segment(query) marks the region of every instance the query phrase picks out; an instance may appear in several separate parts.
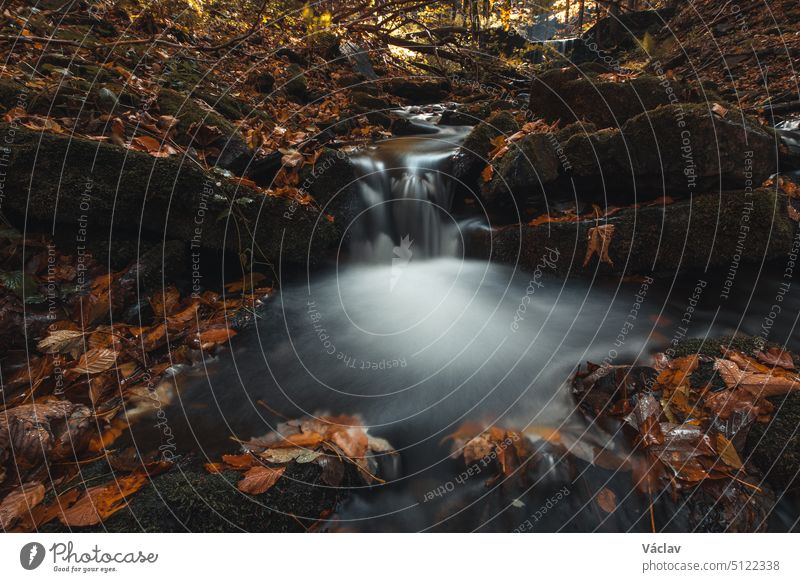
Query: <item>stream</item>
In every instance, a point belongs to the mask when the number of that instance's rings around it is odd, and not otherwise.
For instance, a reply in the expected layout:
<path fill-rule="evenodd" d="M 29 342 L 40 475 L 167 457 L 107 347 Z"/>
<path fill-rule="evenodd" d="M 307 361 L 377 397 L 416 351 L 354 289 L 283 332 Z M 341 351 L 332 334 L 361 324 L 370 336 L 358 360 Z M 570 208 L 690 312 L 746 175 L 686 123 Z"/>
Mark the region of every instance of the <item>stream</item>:
<path fill-rule="evenodd" d="M 594 362 L 649 364 L 651 355 L 678 337 L 716 336 L 741 332 L 759 336 L 767 328 L 770 341 L 789 344 L 797 321 L 800 298 L 796 288 L 784 293 L 780 318 L 770 315 L 781 291 L 783 265 L 740 267 L 727 298 L 720 297 L 727 272 L 686 272 L 677 277 L 652 281 L 584 280 L 556 274 L 557 262 L 571 260 L 545 251 L 536 274 L 465 257 L 463 241 L 471 228 L 489 228 L 477 220 L 452 214 L 454 186 L 447 173 L 450 160 L 470 127 L 437 127 L 428 115 L 412 115 L 424 134 L 387 140 L 353 155 L 363 210 L 354 217 L 336 260 L 320 270 L 285 279 L 256 327 L 235 337 L 233 351 L 178 377 L 179 395 L 166 412 L 180 446 L 214 460 L 232 448 L 231 435 L 242 440 L 270 432 L 281 419 L 259 403 L 290 418 L 323 413 L 361 415 L 372 434 L 387 438 L 400 454 L 382 467 L 386 484 L 356 489 L 331 520 L 330 528 L 351 531 L 513 531 L 530 522 L 535 531 L 650 531 L 648 497 L 631 493 L 613 514 L 604 514 L 588 501 L 611 480 L 630 481 L 630 474 L 603 472 L 589 465 L 574 468 L 543 449 L 535 469 L 535 482 L 524 487 L 500 483 L 487 487 L 488 472 L 455 480 L 465 467 L 449 457 L 451 443 L 442 440 L 466 420 L 511 427 L 552 427 L 582 443 L 624 453 L 623 441 L 587 424 L 574 409 L 568 381 L 578 365 Z M 684 516 L 665 498 L 654 518 L 679 530 Z"/>

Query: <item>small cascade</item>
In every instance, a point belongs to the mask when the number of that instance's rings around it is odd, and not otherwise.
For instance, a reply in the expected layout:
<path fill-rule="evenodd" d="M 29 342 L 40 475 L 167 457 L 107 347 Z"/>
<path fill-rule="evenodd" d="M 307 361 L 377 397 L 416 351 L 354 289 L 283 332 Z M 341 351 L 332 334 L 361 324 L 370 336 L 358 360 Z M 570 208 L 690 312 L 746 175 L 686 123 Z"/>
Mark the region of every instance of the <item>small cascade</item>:
<path fill-rule="evenodd" d="M 354 259 L 364 262 L 383 262 L 396 258 L 399 252 L 410 253 L 416 258 L 428 258 L 452 256 L 461 248 L 457 224 L 450 214 L 454 186 L 449 174 L 451 158 L 468 132 L 468 128 L 460 127 L 440 128 L 426 121 L 423 116 L 404 112 L 417 125 L 427 124 L 429 132 L 422 135 L 388 140 L 350 157 L 360 178 L 357 184 L 362 209 L 349 226 L 352 233 L 350 250 Z"/>

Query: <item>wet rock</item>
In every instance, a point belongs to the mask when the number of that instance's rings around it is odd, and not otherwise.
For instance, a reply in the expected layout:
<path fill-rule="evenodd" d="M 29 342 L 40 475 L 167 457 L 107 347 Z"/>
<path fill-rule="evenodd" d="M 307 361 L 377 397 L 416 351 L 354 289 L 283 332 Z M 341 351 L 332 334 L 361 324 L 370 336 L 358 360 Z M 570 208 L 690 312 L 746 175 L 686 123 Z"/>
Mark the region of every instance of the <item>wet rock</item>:
<path fill-rule="evenodd" d="M 171 239 L 189 242 L 202 248 L 223 249 L 235 252 L 256 245 L 269 261 L 303 264 L 308 256 L 321 258 L 336 239 L 334 227 L 326 220 L 317 221 L 318 212 L 308 206 L 296 205 L 283 198 L 269 197 L 215 174 L 209 174 L 180 156 L 155 158 L 146 154 L 75 137 L 44 134 L 20 128 L 10 131 L 8 124 L 0 124 L 0 133 L 13 139 L 8 166 L 4 210 L 18 223 L 35 220 L 57 224 L 73 237 L 79 233 L 96 240 L 110 232 L 131 232 L 145 240 Z"/>
<path fill-rule="evenodd" d="M 740 259 L 741 263 L 757 263 L 782 256 L 789 252 L 798 225 L 787 216 L 785 197 L 760 189 L 751 193 L 737 191 L 703 195 L 665 206 L 659 205 L 625 209 L 604 221 L 615 226 L 609 249 L 609 256 L 613 264 L 599 263 L 596 255 L 584 266 L 590 229 L 598 224 L 594 221 L 546 223 L 536 226 L 526 224 L 502 227 L 490 233 L 476 231 L 468 246 L 469 255 L 487 258 L 491 247 L 493 260 L 516 265 L 532 271 L 545 253 L 558 251 L 558 272 L 591 275 L 598 273 L 670 273 L 694 267 L 730 265 L 734 254 L 739 254 L 737 247 L 742 223 L 750 227 Z"/>
<path fill-rule="evenodd" d="M 438 103 L 444 100 L 449 93 L 450 87 L 448 82 L 442 78 L 442 80 L 427 78 L 415 78 L 393 78 L 383 82 L 382 85 L 385 91 L 396 96 L 407 100 L 414 105 L 421 105 L 425 104 Z"/>
<path fill-rule="evenodd" d="M 670 103 L 671 90 L 677 95 L 680 101 L 686 101 L 691 94 L 688 89 L 676 83 L 648 75 L 643 75 L 625 82 L 601 80 L 590 67 L 549 70 L 534 78 L 531 85 L 529 107 L 533 114 L 550 122 L 560 119 L 563 125 L 579 121 L 589 121 L 601 128 L 619 127 L 628 120 L 644 112 Z"/>
<path fill-rule="evenodd" d="M 3 111 L 10 109 L 17 106 L 24 94 L 23 92 L 24 88 L 21 84 L 11 79 L 0 79 L 0 106 Z"/>
<path fill-rule="evenodd" d="M 261 70 L 255 71 L 249 76 L 248 82 L 261 94 L 269 94 L 273 89 L 275 85 L 275 77 L 268 71 Z"/>
<path fill-rule="evenodd" d="M 705 105 L 681 104 L 660 107 L 632 118 L 619 129 L 608 128 L 595 131 L 593 125 L 573 123 L 558 132 L 526 137 L 494 164 L 495 172 L 490 182 L 482 185 L 481 194 L 490 210 L 501 213 L 516 209 L 541 213 L 554 201 L 578 198 L 582 201 L 628 205 L 664 196 L 680 199 L 703 192 L 757 187 L 776 170 L 775 136 L 752 120 L 730 111 L 725 119 L 710 112 Z"/>
<path fill-rule="evenodd" d="M 163 474 L 155 477 L 141 490 L 132 496 L 129 505 L 116 513 L 100 525 L 88 528 L 80 528 L 80 531 L 139 532 L 304 532 L 333 510 L 345 496 L 352 476 L 349 471 L 341 487 L 325 486 L 321 479 L 322 470 L 314 463 L 292 464 L 277 484 L 264 494 L 252 496 L 238 491 L 235 484 L 241 479 L 241 474 L 230 471 L 214 474 L 207 473 L 198 463 L 184 463 Z M 66 527 L 56 521 L 44 526 L 43 531 L 68 531 Z M 109 479 L 114 471 L 105 464 L 106 472 L 96 469 L 102 479 Z"/>
<path fill-rule="evenodd" d="M 656 35 L 667 26 L 669 20 L 675 12 L 674 7 L 658 10 L 643 10 L 620 14 L 603 18 L 584 33 L 583 38 L 587 43 L 591 43 L 599 49 L 604 51 L 627 50 L 638 47 L 640 42 L 646 34 Z"/>
<path fill-rule="evenodd" d="M 287 68 L 286 77 L 283 87 L 287 94 L 293 97 L 301 100 L 306 98 L 308 93 L 308 86 L 306 77 L 305 77 L 303 68 L 296 64 L 292 64 Z"/>
<path fill-rule="evenodd" d="M 800 491 L 800 394 L 792 393 L 785 396 L 773 397 L 769 399 L 776 407 L 769 423 L 753 423 L 747 441 L 747 456 L 759 469 L 768 483 L 779 492 L 787 491 L 796 492 Z"/>
<path fill-rule="evenodd" d="M 354 167 L 346 155 L 339 151 L 326 148 L 313 166 L 305 166 L 301 171 L 300 188 L 310 194 L 323 209 L 325 213 L 332 214 L 336 219 L 335 223 L 338 229 L 345 228 L 357 212 L 357 198 L 355 184 L 357 178 Z"/>
<path fill-rule="evenodd" d="M 484 121 L 478 123 L 467 137 L 459 151 L 454 157 L 453 170 L 454 177 L 461 181 L 469 188 L 476 188 L 479 183 L 481 172 L 488 162 L 488 155 L 494 147 L 491 142 L 496 137 L 502 135 L 510 135 L 519 129 L 519 125 L 512 114 L 506 111 L 501 111 L 494 114 Z"/>

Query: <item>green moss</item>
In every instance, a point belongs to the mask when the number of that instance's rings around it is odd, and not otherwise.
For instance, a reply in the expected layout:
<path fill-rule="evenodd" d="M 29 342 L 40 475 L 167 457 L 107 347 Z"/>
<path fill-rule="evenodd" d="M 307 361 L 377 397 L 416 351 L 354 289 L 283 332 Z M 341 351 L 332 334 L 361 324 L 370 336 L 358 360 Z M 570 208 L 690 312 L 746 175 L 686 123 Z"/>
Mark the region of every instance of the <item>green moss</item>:
<path fill-rule="evenodd" d="M 339 488 L 328 487 L 320 482 L 321 469 L 315 464 L 292 464 L 272 489 L 265 494 L 253 496 L 241 493 L 235 485 L 242 478 L 240 473 L 229 471 L 218 474 L 209 474 L 196 463 L 182 462 L 168 472 L 158 476 L 130 498 L 129 505 L 109 518 L 101 525 L 75 529 L 82 532 L 259 532 L 302 532 L 318 521 L 324 512 L 332 510 L 345 494 L 348 480 Z M 90 480 L 89 486 L 110 481 L 113 473 L 105 463 L 96 463 L 84 472 L 84 479 Z M 59 532 L 69 529 L 57 522 L 51 522 L 42 531 Z"/>
<path fill-rule="evenodd" d="M 754 464 L 762 471 L 767 481 L 778 491 L 789 490 L 795 492 L 800 491 L 800 394 L 796 393 L 785 396 L 775 397 L 768 399 L 775 405 L 775 410 L 769 423 L 755 423 L 749 433 L 747 443 L 747 454 Z"/>
<path fill-rule="evenodd" d="M 159 93 L 157 103 L 161 113 L 174 116 L 179 119 L 178 127 L 179 137 L 185 140 L 189 139 L 187 134 L 190 126 L 194 124 L 204 124 L 217 127 L 227 137 L 237 132 L 235 126 L 217 112 L 204 108 L 193 99 L 180 92 L 169 89 L 162 89 Z"/>

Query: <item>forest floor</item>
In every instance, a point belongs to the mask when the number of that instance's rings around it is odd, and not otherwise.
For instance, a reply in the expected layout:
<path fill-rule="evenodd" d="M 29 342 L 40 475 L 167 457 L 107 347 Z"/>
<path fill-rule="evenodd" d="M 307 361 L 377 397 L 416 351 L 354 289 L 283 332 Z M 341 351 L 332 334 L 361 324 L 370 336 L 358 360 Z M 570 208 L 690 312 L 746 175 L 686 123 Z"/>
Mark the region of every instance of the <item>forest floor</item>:
<path fill-rule="evenodd" d="M 108 12 L 5 9 L 0 33 L 4 62 L 0 82 L 2 164 L 0 248 L 0 527 L 7 532 L 88 528 L 126 531 L 307 530 L 322 527 L 351 486 L 381 482 L 380 459 L 395 454 L 389 442 L 371 436 L 358 416 L 289 419 L 274 432 L 235 446 L 213 463 L 175 454 L 169 433 L 158 450 L 140 451 L 124 445 L 131 424 L 158 415 L 170 404 L 166 386 L 175 370 L 227 350 L 236 334 L 252 325 L 279 285 L 278 263 L 304 267 L 309 232 L 318 227 L 319 257 L 338 244 L 347 210 L 331 197 L 353 176 L 346 154 L 377 141 L 415 131 L 396 108 L 442 104 L 442 122 L 476 125 L 457 164 L 473 191 L 462 195 L 465 208 L 480 198 L 498 222 L 492 259 L 532 267 L 546 242 L 587 257 L 577 272 L 642 278 L 653 252 L 653 240 L 633 237 L 632 218 L 653 216 L 655 230 L 664 212 L 678 221 L 719 190 L 743 191 L 742 159 L 750 155 L 735 132 L 744 129 L 756 145 L 774 143 L 774 116 L 790 117 L 798 100 L 797 76 L 791 69 L 800 52 L 798 3 L 774 0 L 772 13 L 752 8 L 726 11 L 713 1 L 694 1 L 647 42 L 605 38 L 601 57 L 575 67 L 557 59 L 534 65 L 486 46 L 487 58 L 470 57 L 457 40 L 438 49 L 457 53 L 444 59 L 388 51 L 383 39 L 363 31 L 306 34 L 307 22 L 290 19 L 249 33 L 220 13 L 199 30 Z M 798 437 L 790 426 L 799 411 L 797 355 L 784 346 L 738 339 L 658 357 L 652 367 L 591 367 L 574 379 L 576 407 L 589 417 L 622 426 L 642 462 L 572 447 L 569 435 L 467 424 L 451 437 L 458 462 L 491 464 L 495 479 L 511 477 L 542 445 L 569 453 L 576 461 L 631 473 L 632 488 L 645 495 L 669 489 L 675 498 L 697 489 L 723 509 L 706 528 L 745 531 L 763 528 L 771 499 L 797 490 Z M 772 227 L 770 238 L 752 237 L 752 259 L 783 257 L 794 247 L 800 192 L 789 178 L 770 178 L 777 163 L 796 164 L 798 155 L 783 145 L 751 162 L 752 187 L 760 192 L 753 229 Z M 629 176 L 649 193 L 643 198 L 620 190 L 618 199 L 555 211 L 533 203 L 512 217 L 503 199 L 522 200 L 533 180 L 519 168 L 527 155 L 554 193 L 563 185 L 563 152 L 573 161 L 570 177 L 593 184 L 603 169 Z M 660 145 L 674 139 L 675 101 L 696 127 L 695 166 L 686 174 L 685 159 L 666 169 L 680 180 L 661 186 L 652 160 L 642 155 L 632 171 L 617 164 L 626 138 L 641 152 L 654 149 L 640 128 L 646 116 Z M 568 113 L 535 88 L 542 79 L 570 96 Z M 605 489 L 596 500 L 602 511 L 614 512 L 616 493 Z M 676 241 L 706 235 L 675 223 L 670 225 Z M 216 277 L 199 281 L 194 265 L 219 264 Z M 677 271 L 667 243 L 660 272 Z M 600 161 L 585 152 L 599 143 L 610 153 Z M 732 221 L 724 242 L 733 250 L 737 234 Z M 522 240 L 528 256 L 507 255 Z M 795 25 L 790 31 L 775 24 L 778 14 Z M 720 139 L 726 140 L 722 160 L 713 160 Z M 686 175 L 698 185 L 691 197 L 685 190 Z M 565 144 L 543 156 L 543 143 Z M 201 509 L 193 500 L 199 490 L 207 501 Z M 597 111 L 597 90 L 609 109 Z M 732 258 L 717 249 L 719 265 Z M 631 90 L 642 100 L 631 108 Z"/>

